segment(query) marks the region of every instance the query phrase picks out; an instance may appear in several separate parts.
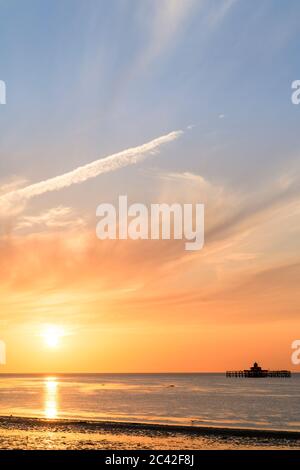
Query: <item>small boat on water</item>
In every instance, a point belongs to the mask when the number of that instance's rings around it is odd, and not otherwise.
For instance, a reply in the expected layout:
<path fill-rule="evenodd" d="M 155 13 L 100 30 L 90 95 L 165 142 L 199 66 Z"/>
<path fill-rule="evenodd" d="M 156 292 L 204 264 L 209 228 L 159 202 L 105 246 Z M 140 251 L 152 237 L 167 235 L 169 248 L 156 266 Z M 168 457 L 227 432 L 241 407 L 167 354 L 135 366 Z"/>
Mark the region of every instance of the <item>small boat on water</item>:
<path fill-rule="evenodd" d="M 260 367 L 256 361 L 251 368 L 247 370 L 227 371 L 226 372 L 226 377 L 236 377 L 253 378 L 276 377 L 288 378 L 291 377 L 291 371 L 287 370 L 265 370 Z"/>

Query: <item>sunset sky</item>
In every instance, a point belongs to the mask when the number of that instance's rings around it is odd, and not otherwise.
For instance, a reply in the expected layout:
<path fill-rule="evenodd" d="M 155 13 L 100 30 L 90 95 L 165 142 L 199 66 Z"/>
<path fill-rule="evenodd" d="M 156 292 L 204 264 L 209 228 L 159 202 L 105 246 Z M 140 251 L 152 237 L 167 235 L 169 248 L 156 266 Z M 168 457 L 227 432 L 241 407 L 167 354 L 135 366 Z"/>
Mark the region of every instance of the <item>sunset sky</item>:
<path fill-rule="evenodd" d="M 297 369 L 290 361 L 292 341 L 300 338 L 300 172 L 299 149 L 300 107 L 291 103 L 291 82 L 299 78 L 300 3 L 296 0 L 119 0 L 66 0 L 59 2 L 0 0 L 0 77 L 7 85 L 7 105 L 0 105 L 0 337 L 7 345 L 7 364 L 0 366 L 0 372 L 124 372 L 219 371 L 249 367 L 255 359 L 267 368 Z M 99 240 L 96 236 L 96 208 L 101 202 L 117 203 L 119 195 L 128 195 L 128 203 L 205 203 L 205 245 L 202 251 L 186 252 L 181 241 Z M 107 164 L 104 174 L 100 159 L 122 152 L 122 165 Z M 141 158 L 133 165 L 127 150 L 144 145 Z M 92 176 L 85 165 L 95 162 Z"/>

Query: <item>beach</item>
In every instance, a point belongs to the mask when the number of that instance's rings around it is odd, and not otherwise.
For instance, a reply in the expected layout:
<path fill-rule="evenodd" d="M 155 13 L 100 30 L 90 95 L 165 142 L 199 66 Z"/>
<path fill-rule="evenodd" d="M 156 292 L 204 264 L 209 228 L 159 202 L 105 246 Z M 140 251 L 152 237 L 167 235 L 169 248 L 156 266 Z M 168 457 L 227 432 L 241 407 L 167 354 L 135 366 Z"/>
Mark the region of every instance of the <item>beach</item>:
<path fill-rule="evenodd" d="M 258 449 L 262 450 L 291 449 L 300 449 L 300 433 L 283 433 L 271 431 L 239 430 L 212 428 L 198 428 L 162 425 L 141 425 L 134 423 L 93 422 L 67 421 L 20 418 L 0 417 L 0 449 L 49 450 L 99 450 L 103 449 L 134 450 L 191 450 Z"/>
<path fill-rule="evenodd" d="M 300 411 L 299 407 L 300 377 L 296 374 L 290 379 L 228 379 L 222 374 L 94 374 L 18 375 L 9 374 L 0 376 L 0 449 L 179 449 L 300 449 Z"/>

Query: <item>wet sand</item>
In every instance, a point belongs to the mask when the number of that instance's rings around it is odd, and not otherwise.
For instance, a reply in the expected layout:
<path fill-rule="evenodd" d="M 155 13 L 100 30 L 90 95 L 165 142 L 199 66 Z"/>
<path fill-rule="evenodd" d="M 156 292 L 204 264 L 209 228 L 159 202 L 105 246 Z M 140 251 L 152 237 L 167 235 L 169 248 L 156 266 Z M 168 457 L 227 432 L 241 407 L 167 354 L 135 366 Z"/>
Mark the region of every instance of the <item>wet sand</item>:
<path fill-rule="evenodd" d="M 275 431 L 248 429 L 208 428 L 193 426 L 182 426 L 110 422 L 88 421 L 54 420 L 14 417 L 0 417 L 0 449 L 120 449 L 163 449 L 167 450 L 186 449 L 268 449 L 300 449 L 300 433 L 295 432 Z"/>

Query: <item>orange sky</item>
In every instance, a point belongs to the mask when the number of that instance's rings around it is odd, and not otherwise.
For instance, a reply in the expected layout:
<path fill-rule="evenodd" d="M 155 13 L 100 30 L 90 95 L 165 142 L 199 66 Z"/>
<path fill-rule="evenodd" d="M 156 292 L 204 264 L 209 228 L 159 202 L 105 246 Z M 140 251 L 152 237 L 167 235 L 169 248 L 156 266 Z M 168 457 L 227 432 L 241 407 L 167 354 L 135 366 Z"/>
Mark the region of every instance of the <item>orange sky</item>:
<path fill-rule="evenodd" d="M 290 248 L 298 227 L 298 219 L 293 216 L 299 209 L 298 201 L 289 201 L 284 204 L 248 214 L 246 209 L 239 218 L 233 215 L 241 209 L 233 205 L 228 206 L 228 200 L 235 200 L 234 194 L 217 200 L 219 192 L 200 180 L 191 185 L 190 177 L 186 176 L 173 184 L 162 182 L 161 194 L 195 200 L 195 190 L 204 185 L 203 199 L 209 195 L 206 223 L 206 240 L 204 250 L 190 253 L 186 252 L 181 241 L 164 241 L 98 240 L 91 226 L 35 229 L 33 224 L 25 234 L 12 227 L 2 239 L 0 264 L 2 335 L 7 345 L 7 365 L 2 367 L 3 372 L 61 372 L 216 371 L 246 367 L 256 360 L 262 363 L 264 367 L 297 369 L 290 362 L 292 340 L 296 339 L 299 328 L 299 310 L 298 282 L 300 278 L 300 265 L 283 245 L 288 237 Z M 47 347 L 41 333 L 47 324 L 60 326 L 64 332 L 56 349 Z"/>

